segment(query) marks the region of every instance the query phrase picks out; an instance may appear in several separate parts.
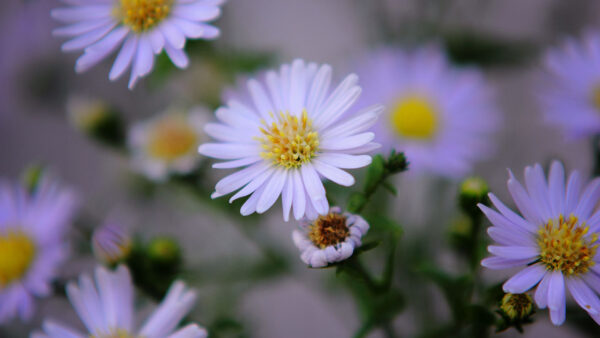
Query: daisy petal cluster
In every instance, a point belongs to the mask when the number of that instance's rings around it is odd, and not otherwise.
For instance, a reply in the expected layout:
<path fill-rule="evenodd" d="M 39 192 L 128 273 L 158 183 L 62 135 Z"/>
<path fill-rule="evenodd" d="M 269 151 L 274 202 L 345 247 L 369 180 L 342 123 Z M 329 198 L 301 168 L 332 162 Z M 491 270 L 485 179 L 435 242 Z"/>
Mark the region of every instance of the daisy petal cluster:
<path fill-rule="evenodd" d="M 34 298 L 48 296 L 52 291 L 51 283 L 55 277 L 58 269 L 67 257 L 67 247 L 64 237 L 75 208 L 76 202 L 73 193 L 48 179 L 42 179 L 34 191 L 28 192 L 23 187 L 4 183 L 0 184 L 0 324 L 19 316 L 22 320 L 29 320 L 34 313 Z"/>
<path fill-rule="evenodd" d="M 354 250 L 360 246 L 362 236 L 366 234 L 369 228 L 369 224 L 364 219 L 358 215 L 354 215 L 346 212 L 342 213 L 340 207 L 332 207 L 327 215 L 322 215 L 313 221 L 304 220 L 300 225 L 300 230 L 294 230 L 292 235 L 295 245 L 300 249 L 302 261 L 311 267 L 315 268 L 324 267 L 331 263 L 340 262 L 352 256 Z"/>
<path fill-rule="evenodd" d="M 475 162 L 488 157 L 493 147 L 492 133 L 498 128 L 499 115 L 493 101 L 493 95 L 481 72 L 473 68 L 459 68 L 452 66 L 441 48 L 429 46 L 410 52 L 398 49 L 382 49 L 368 54 L 358 66 L 358 71 L 365 89 L 360 101 L 366 104 L 380 102 L 387 106 L 386 114 L 380 118 L 375 130 L 378 142 L 382 143 L 385 151 L 392 149 L 401 149 L 411 161 L 411 172 L 419 173 L 426 172 L 447 177 L 458 178 L 468 174 Z"/>
<path fill-rule="evenodd" d="M 600 324 L 600 269 L 598 251 L 598 234 L 600 230 L 600 211 L 593 212 L 600 199 L 600 179 L 596 179 L 584 186 L 578 172 L 574 171 L 565 183 L 565 172 L 561 163 L 555 161 L 551 166 L 547 181 L 540 164 L 525 169 L 525 187 L 510 173 L 508 188 L 521 215 L 514 212 L 506 206 L 493 194 L 488 194 L 498 212 L 480 204 L 481 209 L 493 225 L 487 232 L 496 243 L 487 247 L 492 256 L 483 260 L 482 265 L 491 269 L 523 268 L 519 272 L 505 282 L 503 286 L 505 292 L 517 294 L 536 288 L 534 298 L 540 308 L 549 308 L 551 320 L 557 326 L 565 321 L 566 296 L 567 290 L 578 304 L 595 320 Z"/>
<path fill-rule="evenodd" d="M 545 64 L 546 78 L 540 92 L 540 99 L 547 122 L 561 128 L 569 137 L 579 137 L 597 134 L 600 130 L 600 52 L 600 32 L 588 32 L 582 40 L 570 38 L 560 46 L 549 50 L 544 57 Z"/>
<path fill-rule="evenodd" d="M 74 308 L 85 325 L 87 332 L 83 333 L 50 320 L 46 320 L 43 324 L 43 332 L 32 333 L 32 338 L 62 338 L 66 337 L 79 338 L 89 337 L 94 338 L 117 337 L 132 338 L 136 337 L 155 338 L 203 338 L 208 336 L 206 330 L 196 324 L 189 324 L 182 328 L 177 329 L 179 322 L 187 315 L 194 305 L 196 298 L 195 292 L 190 290 L 180 281 L 173 283 L 163 301 L 153 313 L 142 325 L 138 330 L 134 328 L 135 313 L 134 308 L 134 291 L 129 270 L 124 266 L 119 266 L 113 273 L 103 267 L 97 267 L 95 273 L 95 281 L 87 275 L 81 275 L 78 284 L 70 283 L 67 287 L 67 295 Z"/>
<path fill-rule="evenodd" d="M 147 75 L 152 71 L 155 56 L 164 50 L 175 65 L 180 68 L 187 67 L 189 60 L 183 49 L 187 39 L 216 39 L 219 35 L 219 29 L 207 23 L 219 17 L 222 0 L 62 0 L 70 6 L 52 10 L 51 16 L 67 25 L 53 30 L 53 35 L 71 38 L 61 46 L 64 52 L 83 50 L 83 54 L 78 58 L 75 68 L 76 72 L 85 72 L 119 49 L 118 53 L 109 74 L 109 80 L 117 80 L 127 69 L 131 68 L 129 88 L 133 88 L 138 79 Z"/>
<path fill-rule="evenodd" d="M 281 195 L 284 219 L 288 220 L 292 205 L 294 217 L 298 220 L 305 216 L 311 219 L 327 213 L 329 208 L 322 179 L 326 178 L 340 185 L 349 186 L 354 184 L 354 177 L 342 169 L 362 168 L 371 162 L 371 157 L 364 154 L 380 146 L 373 142 L 374 134 L 368 130 L 374 123 L 382 110 L 382 106 L 372 106 L 354 113 L 349 111 L 361 92 L 356 74 L 348 75 L 334 90 L 330 90 L 332 71 L 330 66 L 296 60 L 291 64 L 285 64 L 277 71 L 266 71 L 263 83 L 251 78 L 247 83 L 249 101 L 231 99 L 215 112 L 219 122 L 207 124 L 205 131 L 218 142 L 200 145 L 199 152 L 203 155 L 223 160 L 212 167 L 223 169 L 241 168 L 218 182 L 212 197 L 216 198 L 237 191 L 229 201 L 250 195 L 241 208 L 241 214 L 262 213 L 269 209 Z"/>
<path fill-rule="evenodd" d="M 195 168 L 199 160 L 196 151 L 204 136 L 203 128 L 207 114 L 202 108 L 194 108 L 187 114 L 177 110 L 170 110 L 149 120 L 135 124 L 131 129 L 128 135 L 128 141 L 132 156 L 133 167 L 149 178 L 155 180 L 165 180 L 169 174 L 187 174 Z"/>

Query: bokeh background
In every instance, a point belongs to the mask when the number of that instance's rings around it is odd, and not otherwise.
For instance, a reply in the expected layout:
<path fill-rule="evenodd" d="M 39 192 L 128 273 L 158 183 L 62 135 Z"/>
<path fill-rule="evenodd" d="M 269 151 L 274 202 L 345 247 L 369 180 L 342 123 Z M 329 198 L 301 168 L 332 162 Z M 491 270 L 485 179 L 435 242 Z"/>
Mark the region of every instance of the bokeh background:
<path fill-rule="evenodd" d="M 69 123 L 65 104 L 72 95 L 100 98 L 116 106 L 128 121 L 144 119 L 160 112 L 173 103 L 218 105 L 221 90 L 233 80 L 232 74 L 225 74 L 200 45 L 187 71 L 165 70 L 166 75 L 155 74 L 141 82 L 132 92 L 126 89 L 126 79 L 111 84 L 106 78 L 111 62 L 106 62 L 79 76 L 72 70 L 77 54 L 63 54 L 60 50 L 61 41 L 50 34 L 57 25 L 49 16 L 49 11 L 60 4 L 55 0 L 3 0 L 0 4 L 0 177 L 15 179 L 30 164 L 44 164 L 76 191 L 83 202 L 83 212 L 94 224 L 113 212 L 126 215 L 138 235 L 144 238 L 159 234 L 169 234 L 180 240 L 188 267 L 198 267 L 199 274 L 189 282 L 198 288 L 200 295 L 196 310 L 197 318 L 209 320 L 220 313 L 231 312 L 241 319 L 252 337 L 350 337 L 359 324 L 355 305 L 343 290 L 331 290 L 327 281 L 334 276 L 306 269 L 299 259 L 292 259 L 291 273 L 247 286 L 211 280 L 213 270 L 203 268 L 209 262 L 215 266 L 230 264 L 234 257 L 260 255 L 260 250 L 230 224 L 231 220 L 176 187 L 160 187 L 150 196 L 142 196 L 130 171 L 128 159 L 91 141 Z M 493 191 L 506 201 L 506 167 L 520 172 L 524 166 L 538 162 L 546 164 L 553 158 L 564 160 L 567 168 L 589 173 L 592 165 L 590 140 L 565 141 L 559 131 L 544 124 L 536 99 L 536 88 L 540 83 L 540 52 L 564 38 L 598 26 L 600 19 L 600 2 L 592 0 L 282 0 L 229 0 L 218 23 L 223 35 L 210 48 L 236 62 L 238 71 L 253 70 L 258 66 L 290 61 L 296 57 L 332 64 L 338 77 L 352 71 L 352 60 L 370 49 L 385 44 L 414 44 L 431 41 L 445 43 L 458 63 L 474 63 L 483 68 L 497 92 L 497 102 L 504 116 L 504 125 L 497 137 L 498 151 L 491 159 L 478 165 L 475 173 L 488 181 Z M 446 228 L 452 219 L 454 188 L 451 184 L 444 189 L 449 198 L 439 206 L 431 204 L 433 182 L 401 182 L 396 212 L 405 225 L 407 237 L 427 231 L 434 246 L 444 247 Z M 0 330 L 1 337 L 21 337 L 48 315 L 76 326 L 81 326 L 65 298 L 55 297 L 40 303 L 40 308 L 30 325 L 18 324 Z M 294 258 L 298 255 L 290 237 L 294 223 L 283 223 L 276 208 L 260 220 L 259 228 Z M 552 328 L 546 312 L 536 315 L 536 323 L 527 327 L 523 337 L 587 337 L 570 327 Z M 93 257 L 76 257 L 63 270 L 63 275 L 69 279 L 93 268 Z M 415 314 L 408 311 L 400 315 L 394 325 L 404 338 L 415 333 Z M 436 257 L 439 264 L 450 271 L 457 266 L 441 249 Z M 448 313 L 447 305 L 440 299 L 433 308 L 420 310 L 443 315 Z M 422 229 L 426 217 L 436 217 L 438 229 Z M 485 273 L 486 280 L 500 281 L 506 273 Z M 517 337 L 518 333 L 511 329 L 497 337 Z"/>

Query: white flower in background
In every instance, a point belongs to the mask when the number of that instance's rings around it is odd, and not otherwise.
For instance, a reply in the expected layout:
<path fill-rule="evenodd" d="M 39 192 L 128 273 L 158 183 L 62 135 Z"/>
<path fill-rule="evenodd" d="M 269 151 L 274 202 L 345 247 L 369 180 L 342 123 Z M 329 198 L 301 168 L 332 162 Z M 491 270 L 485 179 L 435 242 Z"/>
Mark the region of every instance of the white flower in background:
<path fill-rule="evenodd" d="M 375 134 L 365 131 L 372 126 L 382 110 L 382 106 L 374 106 L 355 112 L 348 111 L 362 91 L 357 84 L 358 78 L 355 74 L 347 76 L 335 90 L 330 90 L 331 69 L 329 65 L 306 64 L 301 60 L 295 60 L 291 65 L 283 64 L 279 71 L 267 71 L 264 84 L 252 79 L 247 82 L 251 101 L 243 102 L 233 99 L 215 112 L 220 123 L 209 123 L 204 130 L 219 142 L 203 144 L 199 149 L 200 154 L 227 161 L 212 165 L 216 168 L 243 168 L 219 181 L 212 196 L 216 198 L 240 190 L 230 198 L 230 202 L 241 197 L 251 195 L 240 209 L 242 214 L 262 213 L 269 209 L 281 195 L 284 219 L 288 220 L 291 207 L 296 220 L 306 216 L 311 219 L 328 212 L 329 206 L 321 179 L 325 178 L 341 185 L 348 186 L 354 184 L 354 177 L 343 170 L 364 167 L 371 162 L 370 156 L 364 154 L 380 146 L 372 142 Z"/>
<path fill-rule="evenodd" d="M 130 234 L 126 226 L 114 218 L 109 218 L 101 226 L 94 230 L 92 237 L 92 245 L 94 254 L 101 262 L 109 264 L 114 264 L 126 258 L 130 254 L 132 246 L 132 242 Z"/>
<path fill-rule="evenodd" d="M 84 72 L 102 61 L 122 45 L 109 74 L 109 80 L 116 80 L 131 66 L 129 86 L 131 90 L 138 79 L 147 75 L 152 71 L 155 54 L 160 54 L 164 49 L 173 63 L 180 68 L 187 67 L 189 60 L 183 49 L 187 39 L 216 39 L 219 35 L 219 30 L 206 22 L 214 20 L 220 16 L 220 6 L 224 0 L 63 0 L 69 7 L 54 9 L 51 13 L 54 18 L 68 25 L 52 31 L 54 35 L 72 38 L 61 46 L 65 52 L 84 50 L 83 55 L 78 58 L 75 68 L 76 72 Z"/>
<path fill-rule="evenodd" d="M 521 267 L 520 271 L 503 284 L 504 292 L 516 294 L 524 293 L 537 286 L 534 298 L 540 308 L 549 308 L 551 320 L 556 325 L 562 324 L 565 319 L 566 290 L 568 290 L 575 300 L 600 325 L 600 264 L 600 258 L 597 254 L 600 225 L 600 211 L 593 212 L 600 199 L 600 179 L 595 179 L 583 188 L 578 172 L 574 171 L 565 183 L 565 174 L 563 166 L 558 162 L 553 162 L 547 181 L 540 164 L 525 169 L 525 188 L 519 183 L 511 172 L 508 187 L 517 207 L 523 216 L 518 215 L 507 207 L 493 194 L 488 194 L 498 212 L 482 205 L 478 205 L 493 225 L 488 230 L 488 234 L 497 244 L 488 246 L 488 250 L 493 256 L 483 260 L 482 265 L 491 269 L 504 269 Z"/>
<path fill-rule="evenodd" d="M 600 132 L 600 33 L 596 32 L 589 32 L 580 42 L 572 38 L 567 40 L 559 47 L 550 49 L 546 54 L 544 59 L 546 74 L 541 90 L 540 98 L 547 122 L 559 127 L 570 137 L 578 137 L 599 134 Z"/>
<path fill-rule="evenodd" d="M 292 235 L 294 243 L 301 251 L 301 258 L 304 263 L 314 268 L 324 267 L 331 263 L 340 262 L 352 256 L 354 250 L 360 246 L 362 236 L 366 234 L 369 228 L 368 224 L 362 217 L 348 213 L 341 213 L 340 207 L 332 207 L 327 215 L 322 215 L 313 221 L 303 221 L 300 225 L 301 230 L 294 230 Z"/>
<path fill-rule="evenodd" d="M 183 282 L 177 281 L 173 283 L 163 301 L 153 313 L 142 325 L 140 329 L 134 329 L 135 312 L 134 307 L 134 292 L 130 274 L 126 266 L 119 266 L 116 271 L 112 272 L 103 267 L 97 267 L 95 273 L 95 283 L 88 275 L 82 275 L 79 280 L 79 286 L 72 282 L 67 287 L 67 296 L 86 327 L 86 334 L 67 327 L 48 319 L 42 324 L 43 332 L 32 333 L 31 338 L 104 338 L 109 337 L 180 338 L 203 338 L 207 336 L 206 330 L 196 324 L 189 324 L 182 328 L 177 329 L 178 324 L 189 312 L 193 308 L 196 298 L 195 292 L 187 289 Z"/>
<path fill-rule="evenodd" d="M 64 237 L 75 208 L 75 199 L 72 193 L 47 179 L 42 178 L 33 192 L 27 192 L 23 187 L 4 183 L 0 184 L 0 324 L 10 321 L 17 316 L 24 320 L 30 319 L 34 311 L 34 297 L 47 297 L 52 291 L 51 282 L 55 278 L 58 269 L 67 257 L 68 250 Z"/>
<path fill-rule="evenodd" d="M 128 141 L 132 156 L 133 167 L 151 179 L 156 180 L 164 180 L 170 173 L 187 174 L 195 168 L 200 159 L 197 153 L 197 149 L 205 134 L 203 130 L 208 113 L 202 108 L 194 108 L 187 114 L 177 110 L 170 110 L 149 120 L 135 124 L 131 129 L 128 135 Z"/>
<path fill-rule="evenodd" d="M 387 107 L 386 114 L 380 118 L 375 131 L 377 141 L 382 143 L 385 151 L 394 148 L 405 153 L 410 163 L 411 171 L 418 174 L 429 173 L 454 178 L 458 178 L 469 173 L 474 163 L 490 155 L 492 148 L 492 132 L 496 130 L 499 122 L 497 111 L 492 99 L 492 93 L 481 72 L 473 68 L 458 68 L 450 64 L 442 49 L 430 45 L 411 52 L 393 49 L 383 49 L 368 54 L 358 68 L 364 90 L 360 102 L 365 104 L 382 103 Z"/>

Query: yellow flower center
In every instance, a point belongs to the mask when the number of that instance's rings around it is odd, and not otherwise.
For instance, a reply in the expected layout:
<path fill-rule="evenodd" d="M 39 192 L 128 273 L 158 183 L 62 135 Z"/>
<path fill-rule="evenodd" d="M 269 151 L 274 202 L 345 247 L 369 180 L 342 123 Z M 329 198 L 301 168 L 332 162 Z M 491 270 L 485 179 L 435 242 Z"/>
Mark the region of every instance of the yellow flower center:
<path fill-rule="evenodd" d="M 123 24 L 130 27 L 133 31 L 138 33 L 149 30 L 157 25 L 169 15 L 173 1 L 174 0 L 120 0 L 119 3 L 115 9 L 115 16 L 122 21 Z"/>
<path fill-rule="evenodd" d="M 582 225 L 577 225 L 578 221 L 577 217 L 571 215 L 567 220 L 561 215 L 556 225 L 551 219 L 546 225 L 540 227 L 538 234 L 538 243 L 540 250 L 540 261 L 545 264 L 548 270 L 560 271 L 566 276 L 586 273 L 594 263 L 593 259 L 598 246 L 597 241 L 599 236 L 595 233 L 590 236 L 584 236 L 589 232 L 589 227 Z"/>
<path fill-rule="evenodd" d="M 176 117 L 170 116 L 158 121 L 155 125 L 151 127 L 149 139 L 147 146 L 148 155 L 158 159 L 170 161 L 174 160 L 193 151 L 196 147 L 199 140 L 196 132 L 193 128 L 189 126 L 185 118 L 181 117 Z"/>
<path fill-rule="evenodd" d="M 112 329 L 110 333 L 108 334 L 102 334 L 90 335 L 90 337 L 88 338 L 141 338 L 140 336 L 136 336 L 131 334 L 125 330 L 117 328 L 118 329 Z"/>
<path fill-rule="evenodd" d="M 390 116 L 391 120 L 391 124 L 397 133 L 402 137 L 411 139 L 428 140 L 434 137 L 438 127 L 438 113 L 436 107 L 426 99 L 420 96 L 409 96 L 399 100 L 393 109 Z"/>
<path fill-rule="evenodd" d="M 334 213 L 329 213 L 328 215 L 320 216 L 310 225 L 308 235 L 309 239 L 313 242 L 314 245 L 322 249 L 334 245 L 341 243 L 349 236 L 349 230 L 346 224 L 346 217 L 340 214 Z"/>
<path fill-rule="evenodd" d="M 0 289 L 10 284 L 10 283 L 23 277 L 30 266 L 35 256 L 35 245 L 29 236 L 19 231 L 14 232 L 10 231 L 4 234 L 0 234 Z"/>
<path fill-rule="evenodd" d="M 312 129 L 312 120 L 308 118 L 306 110 L 303 110 L 301 117 L 299 118 L 288 113 L 280 113 L 276 121 L 269 126 L 263 120 L 263 127 L 260 128 L 263 136 L 257 139 L 262 143 L 263 150 L 260 155 L 265 159 L 272 160 L 274 164 L 282 166 L 286 168 L 298 168 L 304 163 L 310 161 L 318 149 L 319 141 L 318 133 Z"/>

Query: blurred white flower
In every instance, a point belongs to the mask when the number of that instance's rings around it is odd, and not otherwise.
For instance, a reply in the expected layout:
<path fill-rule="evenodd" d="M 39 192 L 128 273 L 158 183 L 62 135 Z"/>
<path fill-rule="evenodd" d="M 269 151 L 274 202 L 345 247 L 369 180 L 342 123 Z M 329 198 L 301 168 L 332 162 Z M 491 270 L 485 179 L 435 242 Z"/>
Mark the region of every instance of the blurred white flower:
<path fill-rule="evenodd" d="M 109 264 L 114 264 L 127 258 L 131 250 L 132 242 L 130 234 L 126 226 L 113 218 L 109 218 L 101 226 L 94 230 L 92 238 L 92 245 L 94 254 L 101 262 Z"/>
<path fill-rule="evenodd" d="M 517 214 L 504 205 L 494 194 L 488 194 L 498 212 L 480 204 L 479 206 L 493 225 L 487 232 L 496 243 L 487 247 L 492 256 L 483 260 L 482 265 L 491 269 L 507 269 L 520 268 L 522 269 L 503 284 L 504 292 L 519 294 L 536 287 L 535 300 L 540 309 L 548 307 L 553 324 L 561 325 L 565 319 L 567 289 L 575 300 L 600 325 L 600 258 L 597 253 L 600 228 L 600 211 L 593 212 L 600 199 L 600 179 L 596 179 L 584 186 L 577 171 L 572 172 L 566 183 L 563 165 L 556 161 L 552 163 L 547 181 L 540 164 L 525 169 L 525 188 L 520 184 L 511 172 L 508 182 L 508 188 L 522 216 Z"/>
<path fill-rule="evenodd" d="M 67 287 L 67 293 L 70 301 L 88 330 L 85 334 L 57 323 L 51 320 L 45 320 L 42 327 L 44 332 L 36 332 L 31 335 L 32 338 L 75 338 L 134 337 L 157 338 L 203 338 L 207 336 L 206 330 L 194 323 L 181 328 L 177 329 L 179 323 L 193 307 L 196 299 L 195 291 L 188 290 L 183 282 L 177 281 L 173 283 L 163 301 L 153 313 L 143 324 L 139 330 L 134 329 L 135 312 L 134 307 L 134 292 L 130 274 L 126 266 L 119 266 L 116 271 L 112 272 L 103 267 L 97 267 L 95 273 L 95 283 L 88 275 L 82 275 L 79 280 L 79 286 L 72 282 Z"/>
<path fill-rule="evenodd" d="M 4 183 L 0 184 L 0 324 L 9 321 L 18 316 L 23 320 L 31 319 L 34 309 L 34 297 L 47 297 L 52 291 L 51 282 L 55 277 L 59 267 L 67 257 L 68 250 L 64 237 L 76 205 L 74 195 L 54 182 L 43 177 L 32 192 L 26 191 L 23 187 Z"/>
<path fill-rule="evenodd" d="M 556 126 L 564 131 L 568 137 L 577 137 L 594 135 L 600 133 L 600 34 L 596 32 L 588 32 L 580 42 L 570 37 L 560 47 L 549 49 L 544 58 L 546 72 L 540 95 L 540 99 L 547 122 Z"/>
<path fill-rule="evenodd" d="M 139 122 L 132 127 L 128 135 L 128 141 L 134 168 L 152 180 L 165 180 L 170 173 L 184 174 L 188 173 L 194 169 L 200 159 L 196 151 L 205 134 L 203 130 L 208 114 L 203 108 L 196 107 L 186 114 L 178 110 L 170 110 L 147 121 Z"/>
<path fill-rule="evenodd" d="M 410 165 L 410 172 L 420 174 L 425 172 L 452 178 L 459 178 L 469 173 L 475 162 L 489 156 L 493 147 L 492 133 L 498 128 L 499 116 L 492 99 L 492 93 L 481 72 L 473 68 L 458 68 L 450 64 L 444 52 L 436 46 L 428 46 L 409 52 L 397 49 L 383 49 L 367 54 L 357 70 L 365 90 L 360 102 L 367 104 L 382 102 L 388 108 L 386 114 L 379 121 L 376 127 L 376 140 L 382 143 L 385 151 L 394 148 L 405 153 Z"/>
<path fill-rule="evenodd" d="M 354 250 L 360 246 L 362 236 L 366 234 L 369 228 L 369 224 L 364 219 L 358 215 L 354 215 L 346 212 L 342 214 L 340 207 L 332 207 L 327 215 L 322 215 L 313 221 L 302 221 L 300 225 L 301 230 L 294 230 L 292 235 L 294 243 L 301 251 L 301 258 L 303 262 L 314 268 L 324 267 L 331 263 L 340 262 L 352 256 Z"/>
<path fill-rule="evenodd" d="M 292 204 L 295 219 L 300 219 L 305 215 L 311 219 L 328 212 L 329 207 L 321 176 L 346 187 L 354 184 L 354 177 L 341 169 L 352 169 L 367 166 L 371 161 L 370 156 L 364 154 L 380 146 L 372 142 L 375 134 L 365 131 L 373 125 L 383 108 L 379 106 L 373 106 L 354 113 L 348 111 L 362 91 L 357 84 L 358 78 L 355 74 L 347 76 L 335 90 L 330 91 L 331 69 L 330 65 L 305 64 L 304 60 L 295 60 L 291 65 L 283 64 L 279 71 L 266 71 L 264 85 L 253 79 L 247 82 L 250 101 L 242 102 L 236 99 L 227 100 L 227 105 L 215 111 L 220 123 L 209 123 L 204 130 L 219 142 L 200 145 L 199 152 L 203 155 L 227 161 L 215 164 L 215 168 L 244 168 L 218 181 L 212 197 L 216 198 L 239 190 L 229 201 L 251 195 L 240 209 L 242 214 L 262 213 L 269 209 L 281 195 L 284 219 L 288 220 Z M 243 98 L 243 93 L 234 97 Z"/>
<path fill-rule="evenodd" d="M 180 68 L 187 67 L 189 60 L 183 49 L 187 38 L 196 39 L 216 39 L 219 35 L 219 29 L 206 23 L 219 17 L 221 12 L 219 6 L 225 1 L 221 0 L 82 0 L 78 1 L 62 0 L 71 6 L 52 10 L 51 15 L 56 19 L 69 25 L 53 30 L 54 35 L 72 38 L 61 46 L 65 52 L 84 50 L 83 55 L 78 58 L 75 68 L 76 72 L 84 72 L 102 61 L 122 45 L 109 74 L 109 80 L 116 80 L 131 66 L 129 88 L 132 89 L 138 79 L 147 75 L 152 71 L 155 54 L 160 54 L 164 49 L 173 63 Z"/>

